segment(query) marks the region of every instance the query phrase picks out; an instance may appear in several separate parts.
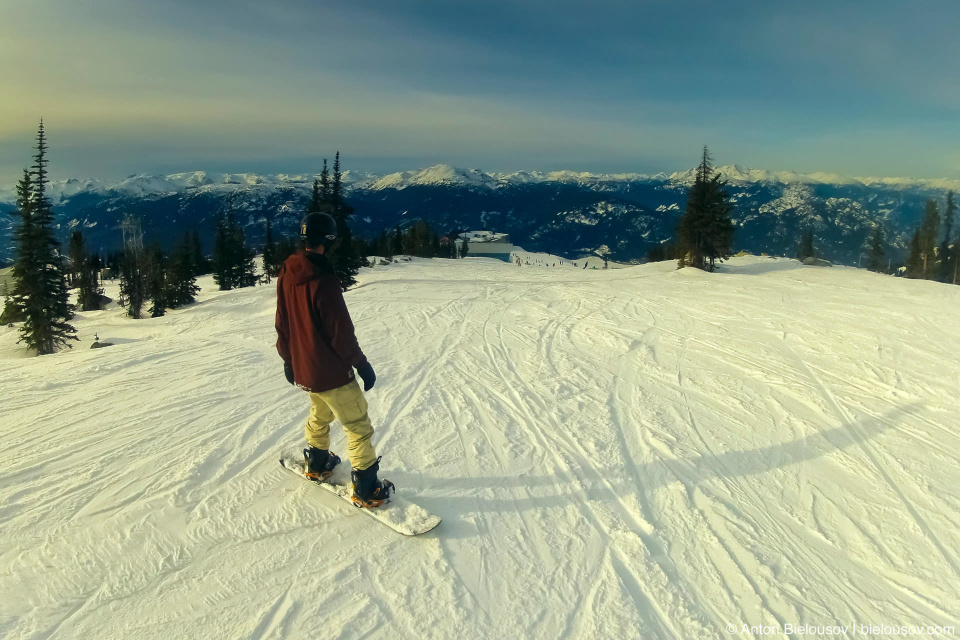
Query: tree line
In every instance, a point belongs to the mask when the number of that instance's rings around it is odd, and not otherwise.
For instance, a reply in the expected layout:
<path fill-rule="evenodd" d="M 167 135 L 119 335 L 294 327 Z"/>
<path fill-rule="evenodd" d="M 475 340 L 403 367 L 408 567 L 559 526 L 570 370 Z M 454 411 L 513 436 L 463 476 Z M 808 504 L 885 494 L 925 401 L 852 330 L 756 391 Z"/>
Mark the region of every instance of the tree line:
<path fill-rule="evenodd" d="M 229 212 L 221 212 L 217 219 L 212 259 L 204 256 L 197 231 L 186 234 L 172 251 L 166 254 L 156 241 L 144 248 L 138 225 L 132 224 L 122 252 L 103 259 L 87 250 L 82 232 L 74 229 L 65 257 L 55 236 L 52 206 L 46 192 L 49 183 L 46 134 L 41 120 L 32 164 L 17 185 L 14 238 L 13 291 L 4 291 L 6 303 L 0 318 L 3 323 L 21 322 L 19 341 L 38 354 L 51 353 L 77 339 L 75 329 L 69 324 L 78 306 L 84 311 L 103 309 L 107 301 L 99 278 L 105 266 L 120 276 L 120 304 L 131 318 L 141 318 L 145 308 L 153 318 L 196 301 L 198 276 L 211 274 L 221 291 L 250 286 L 277 276 L 284 261 L 303 246 L 300 241 L 285 234 L 275 240 L 270 221 L 266 219 L 263 249 L 263 278 L 256 273 L 253 248 L 247 245 L 243 228 Z M 353 236 L 349 223 L 355 212 L 345 200 L 339 150 L 331 172 L 324 158 L 322 171 L 314 181 L 305 212 L 328 212 L 337 223 L 338 239 L 327 253 L 344 290 L 356 284 L 356 275 L 368 256 L 406 255 L 429 258 L 462 258 L 470 251 L 466 236 L 455 230 L 441 237 L 426 220 L 419 220 L 405 229 L 384 230 L 370 241 Z M 684 211 L 678 222 L 675 239 L 650 249 L 649 260 L 677 260 L 679 269 L 688 266 L 710 271 L 731 255 L 734 235 L 733 208 L 725 183 L 715 169 L 705 146 Z M 904 273 L 907 277 L 957 283 L 960 279 L 960 239 L 954 237 L 957 205 L 950 191 L 942 214 L 936 200 L 927 201 L 924 215 L 913 236 Z M 867 247 L 867 269 L 885 271 L 886 240 L 883 225 L 878 223 Z M 805 230 L 799 240 L 797 258 L 817 256 L 812 230 Z M 77 304 L 70 304 L 70 288 L 77 291 Z"/>
<path fill-rule="evenodd" d="M 887 236 L 883 223 L 878 221 L 861 257 L 866 257 L 866 269 L 880 273 L 896 273 L 912 279 L 925 279 L 951 284 L 960 284 L 960 237 L 956 232 L 954 221 L 958 207 L 952 189 L 947 195 L 942 213 L 938 202 L 934 199 L 928 199 L 925 204 L 923 217 L 913 233 L 905 263 L 894 266 L 888 255 Z M 797 256 L 801 260 L 808 256 L 817 257 L 812 231 L 807 230 L 803 235 Z"/>
<path fill-rule="evenodd" d="M 465 257 L 469 252 L 469 242 L 463 232 L 453 231 L 441 237 L 426 220 L 421 219 L 405 229 L 398 225 L 391 233 L 384 229 L 380 235 L 362 247 L 365 255 L 391 258 L 396 255 L 407 255 L 415 257 L 456 259 Z"/>
<path fill-rule="evenodd" d="M 176 309 L 195 302 L 200 289 L 196 282 L 198 276 L 210 273 L 210 261 L 203 256 L 198 233 L 187 233 L 171 253 L 164 252 L 158 242 L 153 242 L 144 249 L 136 221 L 131 220 L 127 223 L 135 226 L 132 236 L 125 244 L 123 253 L 117 263 L 120 281 L 120 306 L 126 309 L 129 317 L 136 319 L 142 318 L 145 306 L 150 303 L 147 309 L 151 317 L 162 317 L 168 309 Z"/>
<path fill-rule="evenodd" d="M 120 273 L 120 304 L 132 318 L 140 318 L 148 301 L 151 317 L 162 316 L 166 310 L 193 303 L 199 290 L 196 277 L 215 270 L 214 278 L 222 289 L 251 285 L 254 280 L 252 251 L 246 250 L 241 229 L 227 215 L 219 221 L 213 262 L 203 256 L 197 232 L 187 234 L 173 252 L 165 254 L 156 242 L 143 249 L 139 224 L 130 223 L 131 234 L 125 240 L 123 253 L 110 255 L 106 261 L 88 251 L 82 230 L 71 232 L 68 252 L 64 254 L 56 237 L 52 204 L 46 193 L 49 184 L 46 133 L 42 120 L 38 128 L 33 164 L 25 169 L 16 189 L 16 209 L 11 213 L 17 218 L 13 234 L 15 257 L 12 272 L 12 288 L 4 291 L 4 306 L 0 319 L 3 324 L 20 323 L 20 342 L 37 355 L 50 354 L 78 339 L 71 323 L 78 306 L 83 311 L 102 310 L 110 300 L 104 295 L 101 278 L 106 267 Z M 76 304 L 70 302 L 70 289 L 76 289 Z"/>
<path fill-rule="evenodd" d="M 927 200 L 923 217 L 912 237 L 904 272 L 907 278 L 932 280 L 945 283 L 956 284 L 960 283 L 960 237 L 955 237 L 954 220 L 958 208 L 953 191 L 949 191 L 942 215 L 938 202 L 933 199 Z"/>
<path fill-rule="evenodd" d="M 68 255 L 64 255 L 55 234 L 54 215 L 46 190 L 49 184 L 46 134 L 41 120 L 33 163 L 17 186 L 17 209 L 12 213 L 20 219 L 14 230 L 13 290 L 4 291 L 5 304 L 0 319 L 3 323 L 20 323 L 21 342 L 38 355 L 52 353 L 78 339 L 71 323 L 78 306 L 84 311 L 102 310 L 110 300 L 104 294 L 101 280 L 106 269 L 119 278 L 119 304 L 131 318 L 160 317 L 167 311 L 195 302 L 198 293 L 197 278 L 210 273 L 221 291 L 250 286 L 277 276 L 285 259 L 303 247 L 300 241 L 285 234 L 275 241 L 270 221 L 266 221 L 263 255 L 264 278 L 255 273 L 254 251 L 246 241 L 243 227 L 226 211 L 218 215 L 211 260 L 204 256 L 197 231 L 186 234 L 170 252 L 164 251 L 156 240 L 145 246 L 139 221 L 129 216 L 123 221 L 124 242 L 122 251 L 108 255 L 105 260 L 88 250 L 81 229 L 72 231 Z M 470 250 L 465 236 L 458 243 L 455 232 L 441 238 L 424 219 L 406 228 L 384 233 L 369 242 L 353 235 L 349 225 L 355 210 L 345 201 L 339 150 L 330 172 L 326 158 L 320 176 L 315 179 L 306 212 L 328 212 L 337 222 L 338 236 L 328 255 L 344 290 L 356 284 L 356 275 L 368 255 L 390 256 L 401 254 L 423 257 L 463 258 Z M 76 289 L 76 305 L 70 302 L 70 289 Z"/>
<path fill-rule="evenodd" d="M 79 306 L 83 311 L 102 310 L 110 300 L 104 295 L 101 278 L 107 268 L 120 279 L 119 305 L 136 320 L 148 313 L 152 318 L 196 301 L 198 276 L 210 274 L 220 290 L 248 287 L 277 276 L 284 260 L 303 247 L 299 240 L 284 235 L 276 242 L 268 219 L 263 250 L 264 277 L 257 274 L 254 249 L 246 241 L 244 230 L 230 212 L 221 212 L 217 218 L 212 258 L 207 258 L 201 248 L 199 234 L 195 230 L 185 235 L 172 251 L 165 252 L 156 240 L 144 247 L 143 236 L 138 220 L 128 217 L 123 221 L 124 243 L 122 251 L 108 255 L 106 260 L 88 250 L 81 230 L 75 230 L 70 237 L 69 253 L 64 255 L 55 234 L 54 215 L 46 190 L 49 185 L 46 135 L 42 121 L 38 129 L 36 155 L 17 187 L 17 209 L 12 213 L 20 219 L 14 230 L 15 261 L 13 267 L 13 288 L 2 291 L 5 302 L 0 323 L 20 323 L 21 342 L 38 355 L 51 353 L 77 339 L 75 328 L 69 324 Z M 357 274 L 370 248 L 362 238 L 353 238 L 349 222 L 355 211 L 345 200 L 339 154 L 337 150 L 331 174 L 325 158 L 320 176 L 315 180 L 306 213 L 319 211 L 331 214 L 337 222 L 338 238 L 328 254 L 343 288 L 355 285 Z M 76 289 L 76 304 L 71 304 L 69 289 Z"/>
<path fill-rule="evenodd" d="M 708 151 L 705 146 L 701 162 L 697 169 L 694 182 L 689 191 L 686 209 L 678 222 L 675 239 L 652 247 L 648 253 L 648 261 L 678 260 L 678 268 L 690 266 L 712 271 L 716 262 L 728 259 L 732 250 L 734 227 L 731 217 L 733 206 L 725 189 L 726 184 L 713 169 Z M 924 216 L 913 234 L 906 263 L 899 271 L 908 278 L 925 279 L 960 285 L 960 234 L 954 222 L 958 208 L 954 192 L 949 191 L 942 213 L 938 202 L 932 198 L 926 202 Z M 891 262 L 887 256 L 887 240 L 883 224 L 879 220 L 865 245 L 866 269 L 880 273 L 890 272 Z M 796 258 L 800 260 L 819 257 L 812 229 L 802 230 L 798 240 Z"/>

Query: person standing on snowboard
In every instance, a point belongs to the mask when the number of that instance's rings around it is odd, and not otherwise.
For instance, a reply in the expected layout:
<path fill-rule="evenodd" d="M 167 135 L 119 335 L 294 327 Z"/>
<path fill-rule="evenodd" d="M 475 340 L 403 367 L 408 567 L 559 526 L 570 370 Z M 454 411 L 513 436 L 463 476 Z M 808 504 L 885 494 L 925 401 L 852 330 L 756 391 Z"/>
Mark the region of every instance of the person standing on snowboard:
<path fill-rule="evenodd" d="M 347 437 L 354 489 L 352 499 L 359 507 L 372 508 L 381 506 L 395 486 L 387 480 L 378 481 L 379 460 L 371 443 L 374 431 L 367 412 L 367 403 L 353 372 L 363 380 L 365 392 L 373 388 L 376 378 L 374 371 L 358 344 L 351 318 L 345 304 L 341 287 L 326 253 L 337 238 L 336 222 L 329 214 L 309 212 L 300 223 L 300 234 L 306 249 L 290 256 L 281 267 L 277 281 L 276 329 L 278 334 L 277 349 L 284 363 L 284 373 L 289 382 L 310 393 L 311 409 L 304 429 L 308 446 L 304 451 L 307 478 L 318 480 L 329 478 L 341 459 L 329 450 L 329 425 L 336 419 L 341 423 Z"/>

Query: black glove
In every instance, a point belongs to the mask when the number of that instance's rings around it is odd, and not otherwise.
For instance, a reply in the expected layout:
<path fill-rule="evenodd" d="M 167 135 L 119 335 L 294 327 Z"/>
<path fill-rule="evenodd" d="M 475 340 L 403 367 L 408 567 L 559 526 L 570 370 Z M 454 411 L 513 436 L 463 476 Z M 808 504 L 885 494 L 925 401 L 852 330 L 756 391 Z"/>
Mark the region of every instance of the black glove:
<path fill-rule="evenodd" d="M 294 375 L 294 371 L 292 366 L 290 363 L 284 362 L 284 374 L 287 380 L 291 385 L 295 384 Z"/>
<path fill-rule="evenodd" d="M 364 391 L 368 391 L 373 388 L 376 380 L 375 372 L 369 362 L 365 360 L 364 362 L 356 367 L 357 375 L 364 381 Z"/>

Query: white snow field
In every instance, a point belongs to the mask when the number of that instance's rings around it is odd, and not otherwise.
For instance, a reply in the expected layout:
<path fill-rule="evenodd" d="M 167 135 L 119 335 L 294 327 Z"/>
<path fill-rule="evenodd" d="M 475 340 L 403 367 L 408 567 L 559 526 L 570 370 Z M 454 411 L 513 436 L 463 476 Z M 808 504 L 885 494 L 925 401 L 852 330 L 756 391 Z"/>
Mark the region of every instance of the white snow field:
<path fill-rule="evenodd" d="M 0 637 L 7 639 L 152 638 L 606 638 L 951 637 L 960 618 L 960 287 L 899 279 L 847 268 L 804 267 L 793 260 L 734 258 L 713 275 L 664 263 L 613 270 L 523 268 L 489 259 L 417 260 L 364 270 L 347 297 L 360 340 L 379 377 L 368 396 L 382 468 L 403 494 L 444 519 L 438 529 L 417 538 L 403 537 L 280 468 L 277 452 L 300 445 L 308 397 L 286 383 L 274 344 L 274 286 L 218 293 L 207 278 L 198 304 L 157 319 L 129 320 L 117 309 L 79 314 L 75 322 L 82 340 L 73 350 L 38 358 L 25 358 L 14 328 L 0 328 Z M 90 351 L 94 333 L 116 346 Z M 344 452 L 344 437 L 336 424 L 332 448 Z"/>

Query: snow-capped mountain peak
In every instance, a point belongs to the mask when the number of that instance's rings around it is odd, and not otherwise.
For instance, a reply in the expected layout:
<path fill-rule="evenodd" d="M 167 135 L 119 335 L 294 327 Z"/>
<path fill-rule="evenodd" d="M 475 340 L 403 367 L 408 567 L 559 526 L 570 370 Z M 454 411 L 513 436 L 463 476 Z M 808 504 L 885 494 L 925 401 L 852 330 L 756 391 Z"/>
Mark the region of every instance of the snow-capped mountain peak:
<path fill-rule="evenodd" d="M 497 184 L 497 180 L 492 176 L 477 169 L 463 169 L 444 164 L 440 164 L 425 169 L 393 173 L 373 181 L 369 186 L 370 190 L 395 189 L 402 189 L 412 186 L 461 186 L 479 188 L 494 188 Z"/>
<path fill-rule="evenodd" d="M 400 190 L 412 186 L 460 187 L 478 191 L 503 187 L 549 183 L 573 184 L 602 190 L 639 182 L 670 182 L 676 185 L 693 184 L 696 168 L 669 174 L 661 173 L 653 175 L 637 173 L 606 174 L 567 170 L 546 172 L 536 171 L 519 171 L 511 173 L 485 172 L 479 169 L 465 169 L 446 164 L 439 164 L 425 169 L 397 172 L 382 176 L 365 172 L 345 171 L 341 179 L 348 188 L 375 191 L 390 189 Z M 48 193 L 55 203 L 81 193 L 104 194 L 113 193 L 141 197 L 159 196 L 185 192 L 227 192 L 239 189 L 272 190 L 281 187 L 308 188 L 318 176 L 311 174 L 220 173 L 199 170 L 165 175 L 135 174 L 121 180 L 85 179 L 70 178 L 51 182 Z M 826 172 L 804 173 L 747 168 L 739 165 L 724 165 L 716 169 L 724 180 L 735 185 L 764 183 L 786 185 L 798 184 L 877 187 L 897 190 L 924 189 L 943 191 L 950 189 L 960 191 L 960 179 L 925 179 L 894 177 L 852 177 Z M 15 189 L 13 184 L 0 187 L 0 202 L 12 204 L 15 200 Z"/>

